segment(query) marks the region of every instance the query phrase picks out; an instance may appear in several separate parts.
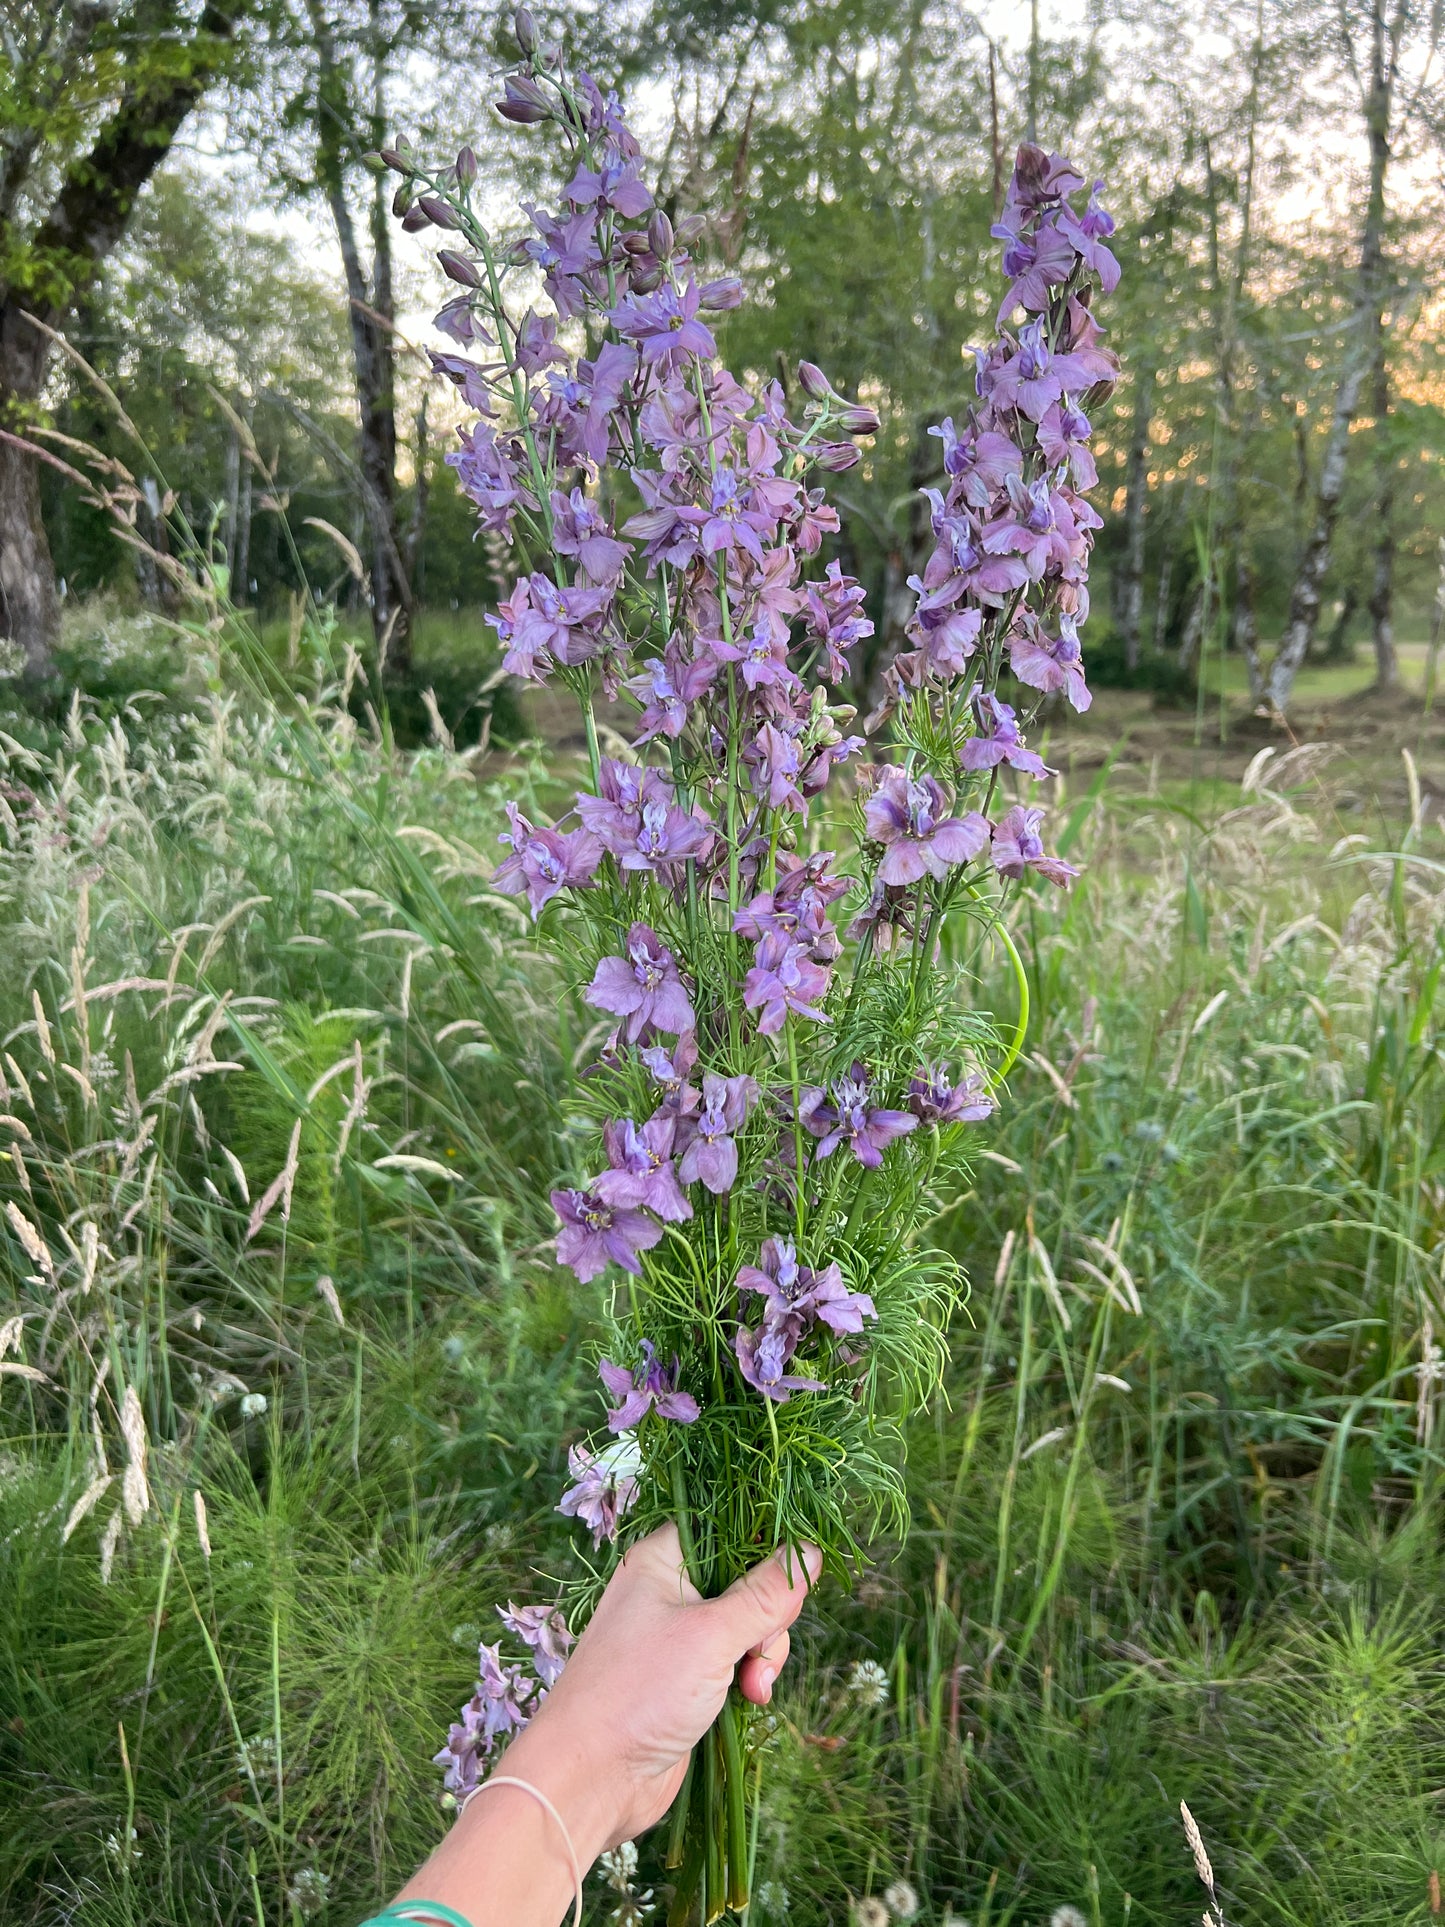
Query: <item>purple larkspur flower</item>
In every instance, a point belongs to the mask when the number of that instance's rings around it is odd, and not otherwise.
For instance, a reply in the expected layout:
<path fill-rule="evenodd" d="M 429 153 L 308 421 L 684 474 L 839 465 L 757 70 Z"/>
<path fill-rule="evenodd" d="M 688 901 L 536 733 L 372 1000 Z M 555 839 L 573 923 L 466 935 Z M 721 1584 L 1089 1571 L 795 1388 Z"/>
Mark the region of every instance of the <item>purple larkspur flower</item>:
<path fill-rule="evenodd" d="M 578 1518 L 592 1533 L 594 1548 L 616 1539 L 619 1522 L 635 1503 L 638 1495 L 641 1458 L 634 1439 L 620 1439 L 598 1451 L 576 1444 L 569 1448 L 568 1469 L 574 1484 L 564 1492 L 556 1510 L 565 1516 Z"/>
<path fill-rule="evenodd" d="M 686 1424 L 694 1422 L 699 1416 L 699 1405 L 691 1395 L 678 1389 L 680 1362 L 675 1355 L 669 1368 L 661 1366 L 652 1342 L 643 1338 L 640 1344 L 640 1361 L 631 1371 L 604 1358 L 599 1364 L 599 1373 L 607 1392 L 620 1403 L 608 1414 L 609 1428 L 617 1434 L 633 1428 L 654 1408 L 660 1417 Z"/>
<path fill-rule="evenodd" d="M 522 203 L 537 233 L 520 243 L 519 258 L 530 258 L 542 271 L 544 287 L 562 318 L 573 318 L 583 313 L 587 290 L 602 261 L 597 236 L 596 209 L 583 209 L 559 221 L 528 203 Z"/>
<path fill-rule="evenodd" d="M 800 679 L 787 663 L 788 643 L 786 625 L 782 625 L 782 633 L 770 619 L 756 621 L 744 642 L 728 642 L 719 637 L 705 638 L 706 645 L 720 660 L 736 663 L 742 680 L 751 693 L 766 687 L 791 691 L 800 688 Z"/>
<path fill-rule="evenodd" d="M 1042 809 L 1018 805 L 1013 807 L 993 829 L 993 862 L 1000 875 L 1014 879 L 1021 878 L 1029 867 L 1035 869 L 1048 880 L 1064 888 L 1078 875 L 1077 869 L 1061 859 L 1046 852 L 1038 828 L 1043 816 Z"/>
<path fill-rule="evenodd" d="M 555 1242 L 558 1261 L 572 1268 L 581 1283 L 589 1282 L 604 1270 L 608 1262 L 614 1262 L 633 1275 L 642 1273 L 638 1253 L 656 1245 L 663 1236 L 663 1227 L 637 1208 L 610 1206 L 594 1192 L 572 1188 L 551 1191 L 551 1204 L 563 1226 Z"/>
<path fill-rule="evenodd" d="M 1099 276 L 1104 294 L 1112 293 L 1120 280 L 1120 266 L 1113 253 L 1103 242 L 1115 232 L 1114 218 L 1101 206 L 1098 198 L 1104 184 L 1101 179 L 1094 183 L 1084 216 L 1078 216 L 1066 205 L 1059 211 L 1058 227 L 1088 268 Z"/>
<path fill-rule="evenodd" d="M 1018 624 L 1008 638 L 1010 665 L 1016 678 L 1027 686 L 1048 692 L 1062 690 L 1073 708 L 1081 712 L 1090 708 L 1092 696 L 1087 686 L 1082 665 L 1082 647 L 1074 618 L 1066 613 L 1059 616 L 1059 636 L 1052 638 L 1044 635 L 1036 623 Z"/>
<path fill-rule="evenodd" d="M 598 797 L 579 792 L 577 800 L 578 815 L 625 871 L 666 871 L 688 859 L 702 856 L 712 838 L 712 828 L 704 819 L 691 815 L 676 804 L 673 786 L 659 771 L 604 758 L 600 768 Z"/>
<path fill-rule="evenodd" d="M 988 846 L 988 822 L 975 811 L 961 817 L 947 816 L 947 795 L 939 781 L 928 776 L 912 781 L 900 768 L 887 768 L 864 809 L 868 836 L 885 847 L 877 875 L 886 885 L 915 883 L 926 875 L 942 878 L 951 868 L 970 861 Z"/>
<path fill-rule="evenodd" d="M 919 599 L 907 626 L 907 634 L 920 645 L 920 670 L 927 669 L 946 679 L 962 674 L 977 649 L 981 635 L 983 616 L 979 607 L 958 605 L 972 586 L 966 574 L 950 572 L 930 586 L 927 570 L 924 577 L 910 576 L 907 582 Z M 977 554 L 976 568 L 984 568 L 982 553 Z"/>
<path fill-rule="evenodd" d="M 1003 763 L 1028 774 L 1042 776 L 1051 773 L 1040 757 L 1024 745 L 1018 727 L 1015 711 L 991 693 L 983 691 L 974 697 L 974 706 L 980 725 L 980 733 L 966 740 L 960 747 L 958 760 L 962 770 L 975 771 L 995 768 Z"/>
<path fill-rule="evenodd" d="M 759 1012 L 758 1027 L 761 1034 L 774 1034 L 781 1030 L 789 1014 L 821 1022 L 830 1021 L 817 1004 L 827 991 L 831 972 L 811 959 L 807 946 L 770 931 L 765 932 L 755 948 L 755 961 L 745 978 L 743 1000 L 745 1007 Z"/>
<path fill-rule="evenodd" d="M 506 1607 L 496 1609 L 506 1629 L 525 1644 L 533 1654 L 532 1664 L 544 1691 L 549 1691 L 563 1671 L 574 1639 L 559 1608 L 536 1605 L 517 1608 L 510 1600 Z"/>
<path fill-rule="evenodd" d="M 535 1683 L 527 1679 L 518 1666 L 502 1664 L 499 1644 L 479 1646 L 479 1675 L 473 1696 L 461 1709 L 461 1721 L 451 1724 L 446 1745 L 435 1755 L 432 1763 L 445 1768 L 445 1790 L 461 1797 L 479 1782 L 479 1761 L 490 1756 L 498 1742 L 527 1724 L 530 1714 L 527 1703 L 536 1693 Z"/>
<path fill-rule="evenodd" d="M 736 1282 L 739 1290 L 763 1296 L 765 1324 L 781 1326 L 795 1320 L 800 1332 L 817 1319 L 838 1335 L 861 1332 L 864 1319 L 876 1319 L 876 1310 L 869 1294 L 849 1291 L 836 1260 L 820 1270 L 800 1264 L 793 1240 L 769 1236 L 762 1244 L 758 1265 L 740 1267 Z"/>
<path fill-rule="evenodd" d="M 823 1160 L 844 1144 L 859 1163 L 870 1170 L 882 1164 L 884 1151 L 892 1141 L 915 1130 L 918 1120 L 912 1113 L 870 1104 L 870 1082 L 864 1065 L 856 1060 L 846 1076 L 834 1080 L 827 1089 L 809 1086 L 800 1093 L 799 1116 L 805 1128 L 819 1140 L 816 1156 Z"/>
<path fill-rule="evenodd" d="M 875 624 L 862 613 L 866 593 L 859 582 L 843 573 L 841 563 L 835 559 L 828 564 L 823 581 L 808 582 L 805 593 L 809 633 L 825 652 L 824 675 L 832 682 L 841 681 L 848 673 L 847 651 L 874 633 Z"/>
<path fill-rule="evenodd" d="M 739 1328 L 734 1337 L 734 1348 L 741 1374 L 746 1382 L 773 1402 L 783 1404 L 797 1391 L 820 1391 L 826 1389 L 823 1381 L 788 1373 L 786 1369 L 796 1348 L 797 1336 L 785 1327 L 765 1324 L 757 1329 Z"/>
<path fill-rule="evenodd" d="M 627 1018 L 627 1041 L 635 1043 L 647 1028 L 676 1035 L 695 1029 L 695 1012 L 679 975 L 674 956 L 649 925 L 634 922 L 628 933 L 626 957 L 603 957 L 583 997 L 591 1006 Z"/>
<path fill-rule="evenodd" d="M 568 496 L 554 490 L 550 498 L 553 511 L 553 546 L 558 554 L 575 557 L 591 582 L 603 587 L 614 583 L 623 570 L 629 553 L 628 546 L 612 536 L 609 521 L 596 502 L 589 499 L 580 488 L 574 488 Z"/>
<path fill-rule="evenodd" d="M 516 585 L 510 603 L 503 606 L 509 623 L 508 651 L 504 666 L 511 672 L 536 679 L 537 661 L 575 665 L 596 657 L 604 646 L 603 630 L 611 608 L 613 591 L 610 587 L 556 586 L 548 576 L 536 571 L 526 579 L 527 597 L 520 596 L 521 584 Z"/>
<path fill-rule="evenodd" d="M 699 1094 L 687 1080 L 697 1061 L 698 1051 L 695 1034 L 690 1031 L 679 1038 L 671 1053 L 660 1044 L 653 1043 L 639 1051 L 640 1060 L 661 1093 L 659 1112 L 683 1119 L 691 1116 L 700 1101 Z"/>
<path fill-rule="evenodd" d="M 1042 225 L 1032 234 L 1023 233 L 1020 226 L 1007 219 L 992 227 L 991 237 L 1005 241 L 1002 266 L 1011 283 L 997 312 L 1000 326 L 1019 305 L 1037 314 L 1047 308 L 1051 289 L 1064 284 L 1073 268 L 1076 251 L 1070 239 L 1051 221 Z"/>
<path fill-rule="evenodd" d="M 636 218 L 652 207 L 652 194 L 640 177 L 635 162 L 618 160 L 604 163 L 599 170 L 580 165 L 564 192 L 567 200 L 576 208 L 593 207 L 599 211 L 608 207 L 625 218 Z"/>
<path fill-rule="evenodd" d="M 780 725 L 769 721 L 762 724 L 753 738 L 743 749 L 743 760 L 751 768 L 754 786 L 770 809 L 802 814 L 807 808 L 800 786 L 805 753 L 801 743 L 802 725 Z"/>
<path fill-rule="evenodd" d="M 610 1166 L 591 1184 L 592 1193 L 608 1207 L 650 1211 L 665 1222 L 681 1222 L 693 1216 L 693 1207 L 679 1187 L 672 1157 L 677 1118 L 660 1113 L 639 1127 L 630 1119 L 610 1120 L 603 1127 L 603 1139 Z"/>
<path fill-rule="evenodd" d="M 507 895 L 526 893 L 534 916 L 563 888 L 586 888 L 592 881 L 602 856 L 602 842 L 585 828 L 566 832 L 534 827 L 515 804 L 506 805 L 510 831 L 501 833 L 498 840 L 511 846 L 512 854 L 499 863 L 491 879 L 493 888 Z"/>
<path fill-rule="evenodd" d="M 529 498 L 518 485 L 515 467 L 493 429 L 481 420 L 457 431 L 462 447 L 447 454 L 444 462 L 456 471 L 459 489 L 478 507 L 480 527 L 489 532 L 509 535 L 518 504 Z"/>
<path fill-rule="evenodd" d="M 691 357 L 710 359 L 716 355 L 716 342 L 709 328 L 697 318 L 701 299 L 697 285 L 690 279 L 680 291 L 666 283 L 654 293 L 644 295 L 628 294 L 607 316 L 622 338 L 638 343 L 644 361 L 665 371 L 681 367 Z"/>
<path fill-rule="evenodd" d="M 697 528 L 702 552 L 709 555 L 743 551 L 760 565 L 764 558 L 762 537 L 772 533 L 777 518 L 754 505 L 751 491 L 741 485 L 736 470 L 723 464 L 711 478 L 708 507 L 683 507 L 679 512 L 681 519 Z"/>
<path fill-rule="evenodd" d="M 1050 406 L 1039 423 L 1038 444 L 1051 468 L 1067 467 L 1074 485 L 1082 490 L 1092 488 L 1097 482 L 1097 469 L 1088 443 L 1092 430 L 1087 416 L 1065 396 Z"/>
<path fill-rule="evenodd" d="M 980 1073 L 970 1072 L 955 1086 L 946 1065 L 933 1064 L 910 1080 L 908 1095 L 909 1108 L 925 1124 L 941 1125 L 981 1121 L 997 1108 L 996 1100 L 989 1096 Z"/>
<path fill-rule="evenodd" d="M 601 467 L 607 460 L 612 425 L 624 392 L 634 377 L 637 365 L 635 352 L 617 342 L 603 343 L 594 361 L 579 360 L 574 374 L 548 374 L 547 392 L 536 412 L 538 425 L 556 433 L 558 460 Z"/>
<path fill-rule="evenodd" d="M 755 1079 L 746 1075 L 726 1078 L 714 1072 L 703 1073 L 701 1107 L 689 1121 L 689 1140 L 677 1167 L 682 1183 L 701 1182 L 713 1195 L 723 1195 L 733 1187 L 738 1171 L 738 1153 L 733 1134 L 740 1128 L 759 1092 Z"/>

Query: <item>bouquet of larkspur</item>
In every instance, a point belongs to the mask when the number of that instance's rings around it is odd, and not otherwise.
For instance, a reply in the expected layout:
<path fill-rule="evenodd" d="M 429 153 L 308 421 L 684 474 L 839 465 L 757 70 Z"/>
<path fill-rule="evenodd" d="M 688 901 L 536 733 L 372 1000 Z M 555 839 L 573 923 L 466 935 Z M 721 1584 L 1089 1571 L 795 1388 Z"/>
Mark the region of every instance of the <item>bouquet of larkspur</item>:
<path fill-rule="evenodd" d="M 492 887 L 526 898 L 540 931 L 572 965 L 605 1039 L 581 1084 L 577 1165 L 553 1189 L 559 1263 L 605 1291 L 605 1433 L 573 1447 L 562 1505 L 614 1559 L 630 1538 L 674 1518 L 698 1588 L 718 1592 L 773 1545 L 812 1541 L 845 1574 L 871 1535 L 906 1524 L 901 1429 L 938 1388 L 959 1276 L 924 1235 L 965 1167 L 970 1127 L 986 1118 L 1025 1033 L 1028 979 L 1006 928 L 1007 899 L 1031 873 L 1061 886 L 1075 873 L 1041 841 L 1042 812 L 1016 790 L 1048 773 L 999 683 L 1008 676 L 1036 709 L 1051 692 L 1087 706 L 1078 630 L 1088 613 L 1090 405 L 1117 377 L 1092 307 L 1118 280 L 1109 216 L 1064 159 L 1024 145 L 997 226 L 1007 287 L 966 420 L 941 422 L 942 487 L 928 490 L 935 539 L 882 703 L 855 734 L 851 651 L 873 633 L 862 588 L 827 551 L 841 526 L 824 478 L 854 466 L 880 418 L 800 360 L 794 386 L 740 381 L 720 363 L 714 328 L 744 297 L 738 278 L 704 278 L 692 255 L 706 224 L 657 205 L 617 99 L 568 67 L 523 11 L 515 22 L 523 57 L 496 106 L 510 122 L 547 129 L 565 148 L 567 179 L 557 214 L 529 206 L 520 233 L 496 235 L 480 215 L 472 150 L 432 170 L 404 143 L 378 157 L 401 176 L 396 205 L 408 228 L 445 231 L 439 263 L 458 289 L 437 320 L 456 348 L 432 357 L 474 414 L 449 460 L 487 530 L 515 555 L 515 579 L 495 618 L 508 673 L 573 691 L 586 729 L 586 783 L 559 821 L 535 823 L 513 802 Z M 751 1711 L 735 1696 L 697 1752 L 667 1837 L 674 1923 L 747 1907 Z M 532 1606 L 501 1615 L 535 1675 L 484 1644 L 478 1687 L 439 1757 L 453 1795 L 470 1790 L 564 1665 L 569 1636 L 559 1611 Z M 990 942 L 1012 958 L 1020 1008 L 1002 1029 L 976 1007 L 976 960 Z M 635 714 L 632 747 L 601 753 L 598 699 Z"/>

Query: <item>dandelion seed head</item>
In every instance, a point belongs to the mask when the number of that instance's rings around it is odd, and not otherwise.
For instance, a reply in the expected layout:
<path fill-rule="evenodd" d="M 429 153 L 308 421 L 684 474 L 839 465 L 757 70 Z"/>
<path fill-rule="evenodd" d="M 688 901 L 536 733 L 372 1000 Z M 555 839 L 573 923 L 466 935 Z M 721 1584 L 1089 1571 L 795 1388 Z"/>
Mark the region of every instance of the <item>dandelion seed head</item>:
<path fill-rule="evenodd" d="M 883 1891 L 883 1902 L 895 1920 L 908 1923 L 917 1917 L 921 1903 L 917 1892 L 908 1881 L 900 1879 L 893 1882 Z M 1053 1927 L 1059 1927 L 1056 1921 Z"/>
<path fill-rule="evenodd" d="M 852 1902 L 851 1913 L 852 1927 L 892 1927 L 889 1911 L 882 1899 L 871 1896 L 857 1898 Z"/>
<path fill-rule="evenodd" d="M 1067 1903 L 1054 1910 L 1050 1920 L 1050 1927 L 1088 1927 L 1087 1919 L 1083 1912 L 1071 1904 Z"/>
<path fill-rule="evenodd" d="M 240 1400 L 239 1410 L 244 1420 L 259 1417 L 266 1413 L 269 1401 L 265 1394 L 257 1392 L 248 1392 Z"/>

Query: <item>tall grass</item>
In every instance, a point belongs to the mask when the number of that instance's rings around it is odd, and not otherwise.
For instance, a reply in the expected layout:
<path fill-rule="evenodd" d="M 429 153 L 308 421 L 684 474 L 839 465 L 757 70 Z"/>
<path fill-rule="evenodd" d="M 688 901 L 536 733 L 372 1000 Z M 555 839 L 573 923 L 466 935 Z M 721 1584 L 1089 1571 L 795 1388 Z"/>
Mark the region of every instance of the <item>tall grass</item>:
<path fill-rule="evenodd" d="M 503 786 L 546 783 L 542 769 L 434 748 L 405 755 L 352 716 L 351 693 L 321 651 L 315 696 L 285 711 L 214 689 L 185 704 L 74 708 L 63 730 L 0 734 L 0 1238 L 0 1908 L 8 1922 L 355 1920 L 421 1855 L 443 1825 L 428 1757 L 468 1683 L 483 1599 L 542 1596 L 575 1556 L 553 1511 L 567 1439 L 593 1420 L 588 1298 L 550 1265 L 545 1183 L 569 1168 L 573 1078 L 589 1020 L 511 907 L 485 893 Z M 998 1122 L 977 1137 L 970 1188 L 939 1197 L 931 1231 L 971 1273 L 971 1318 L 956 1329 L 946 1398 L 909 1439 L 912 1533 L 810 1614 L 775 1736 L 753 1925 L 842 1923 L 868 1899 L 926 1922 L 1178 1921 L 1203 1906 L 1177 1808 L 1185 1799 L 1203 1827 L 1230 1922 L 1425 1921 L 1438 1906 L 1445 1701 L 1438 1630 L 1441 1264 L 1445 1129 L 1433 1009 L 1442 955 L 1442 841 L 1393 770 L 1366 816 L 1315 752 L 1265 759 L 1220 810 L 1123 772 L 1060 798 L 1085 877 L 1070 899 L 1034 898 L 1023 921 L 1035 1029 Z M 1002 1019 L 1018 995 L 1005 961 L 985 959 Z M 622 1877 L 594 1894 L 595 1920 L 628 1906 Z M 638 1888 L 662 1877 L 644 1842 Z"/>

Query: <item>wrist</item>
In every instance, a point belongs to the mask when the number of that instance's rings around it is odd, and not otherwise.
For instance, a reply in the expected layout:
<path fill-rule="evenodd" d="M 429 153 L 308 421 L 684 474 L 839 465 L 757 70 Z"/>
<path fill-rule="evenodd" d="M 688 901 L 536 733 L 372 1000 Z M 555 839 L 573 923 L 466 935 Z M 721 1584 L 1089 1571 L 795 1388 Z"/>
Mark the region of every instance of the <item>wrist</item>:
<path fill-rule="evenodd" d="M 528 1781 L 552 1802 L 564 1823 L 581 1871 L 584 1875 L 616 1834 L 618 1817 L 613 1792 L 614 1776 L 600 1767 L 562 1719 L 547 1720 L 545 1707 L 507 1749 L 497 1771 Z"/>

